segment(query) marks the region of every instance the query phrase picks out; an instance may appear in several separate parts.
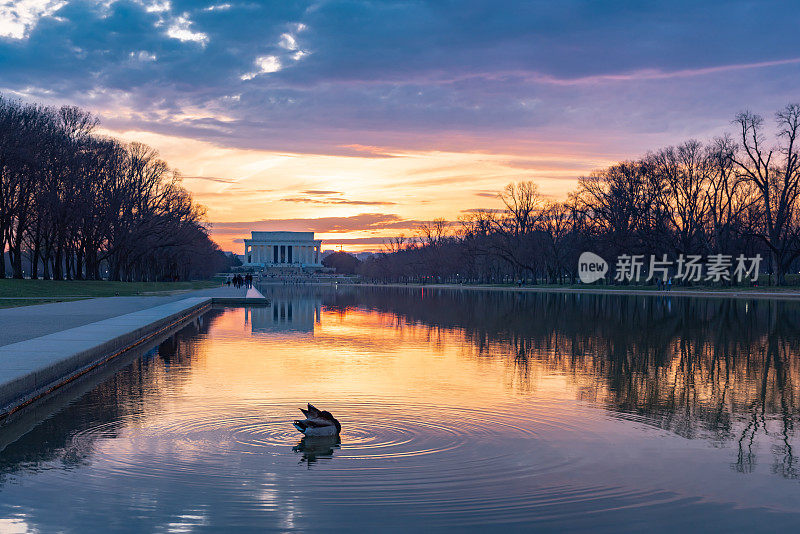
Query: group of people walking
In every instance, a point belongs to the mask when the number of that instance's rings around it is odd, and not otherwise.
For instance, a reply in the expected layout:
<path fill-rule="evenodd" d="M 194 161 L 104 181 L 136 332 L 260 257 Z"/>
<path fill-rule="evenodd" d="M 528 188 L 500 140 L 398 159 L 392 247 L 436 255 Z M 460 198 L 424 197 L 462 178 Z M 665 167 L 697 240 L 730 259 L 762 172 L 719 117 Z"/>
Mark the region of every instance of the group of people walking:
<path fill-rule="evenodd" d="M 226 285 L 230 286 L 232 284 L 236 288 L 241 288 L 243 287 L 248 289 L 252 287 L 253 280 L 253 276 L 251 274 L 247 274 L 244 276 L 237 274 L 227 280 Z"/>

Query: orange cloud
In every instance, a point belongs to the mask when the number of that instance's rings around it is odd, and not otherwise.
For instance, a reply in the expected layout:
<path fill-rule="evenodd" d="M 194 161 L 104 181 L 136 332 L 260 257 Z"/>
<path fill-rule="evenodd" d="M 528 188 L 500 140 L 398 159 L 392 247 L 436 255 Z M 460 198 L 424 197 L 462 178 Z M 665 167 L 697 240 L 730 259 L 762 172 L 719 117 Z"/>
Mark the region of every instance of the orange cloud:
<path fill-rule="evenodd" d="M 546 151 L 544 146 L 523 156 L 516 154 L 512 145 L 509 151 L 486 152 L 466 151 L 405 151 L 380 147 L 350 146 L 358 149 L 356 155 L 303 154 L 229 148 L 198 140 L 139 131 L 111 132 L 126 139 L 142 141 L 158 149 L 165 160 L 184 174 L 184 183 L 197 201 L 207 206 L 209 220 L 213 222 L 212 236 L 224 250 L 241 251 L 240 241 L 252 230 L 283 230 L 314 231 L 328 243 L 345 245 L 352 250 L 367 248 L 400 233 L 412 235 L 421 222 L 440 217 L 454 221 L 464 210 L 501 208 L 497 193 L 510 181 L 535 179 L 544 195 L 561 199 L 574 187 L 577 177 L 608 162 L 596 156 L 574 157 L 571 148 L 557 142 Z M 364 211 L 365 207 L 390 208 L 390 212 Z M 374 157 L 378 153 L 392 157 Z"/>

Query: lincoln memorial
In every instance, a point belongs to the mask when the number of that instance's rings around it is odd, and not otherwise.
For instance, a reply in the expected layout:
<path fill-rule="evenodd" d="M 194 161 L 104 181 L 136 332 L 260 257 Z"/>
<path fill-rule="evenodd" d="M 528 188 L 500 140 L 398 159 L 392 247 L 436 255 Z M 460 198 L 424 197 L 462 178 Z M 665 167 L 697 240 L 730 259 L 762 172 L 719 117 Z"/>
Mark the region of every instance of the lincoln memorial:
<path fill-rule="evenodd" d="M 244 259 L 244 266 L 279 267 L 321 267 L 321 240 L 314 240 L 314 232 L 264 231 L 251 231 L 251 239 L 244 239 L 245 248 Z"/>

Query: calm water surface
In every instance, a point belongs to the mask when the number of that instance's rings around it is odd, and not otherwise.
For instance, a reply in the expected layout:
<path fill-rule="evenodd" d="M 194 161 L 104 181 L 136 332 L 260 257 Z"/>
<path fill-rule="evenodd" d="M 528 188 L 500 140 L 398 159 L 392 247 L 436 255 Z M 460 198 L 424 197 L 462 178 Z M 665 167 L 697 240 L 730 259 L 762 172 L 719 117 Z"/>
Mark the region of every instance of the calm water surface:
<path fill-rule="evenodd" d="M 793 303 L 652 297 L 626 297 L 405 289 L 315 289 L 265 286 L 264 292 L 274 300 L 272 308 L 214 310 L 139 359 L 116 364 L 0 428 L 0 532 L 109 531 L 175 532 L 240 530 L 523 530 L 665 531 L 796 530 L 800 525 L 800 488 L 796 429 L 800 399 L 800 306 Z M 341 440 L 301 441 L 290 423 L 308 400 L 334 414 L 343 424 Z"/>

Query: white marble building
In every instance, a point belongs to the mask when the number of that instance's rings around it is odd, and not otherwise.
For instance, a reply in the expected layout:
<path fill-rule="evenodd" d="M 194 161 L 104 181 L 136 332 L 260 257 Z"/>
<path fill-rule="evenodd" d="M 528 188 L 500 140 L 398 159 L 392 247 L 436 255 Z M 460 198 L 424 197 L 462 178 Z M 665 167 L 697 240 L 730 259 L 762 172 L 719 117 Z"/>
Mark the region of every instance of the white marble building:
<path fill-rule="evenodd" d="M 321 240 L 314 240 L 314 232 L 299 232 L 279 231 L 275 232 L 261 231 L 251 231 L 251 239 L 245 239 L 244 266 L 267 267 L 321 267 Z"/>

